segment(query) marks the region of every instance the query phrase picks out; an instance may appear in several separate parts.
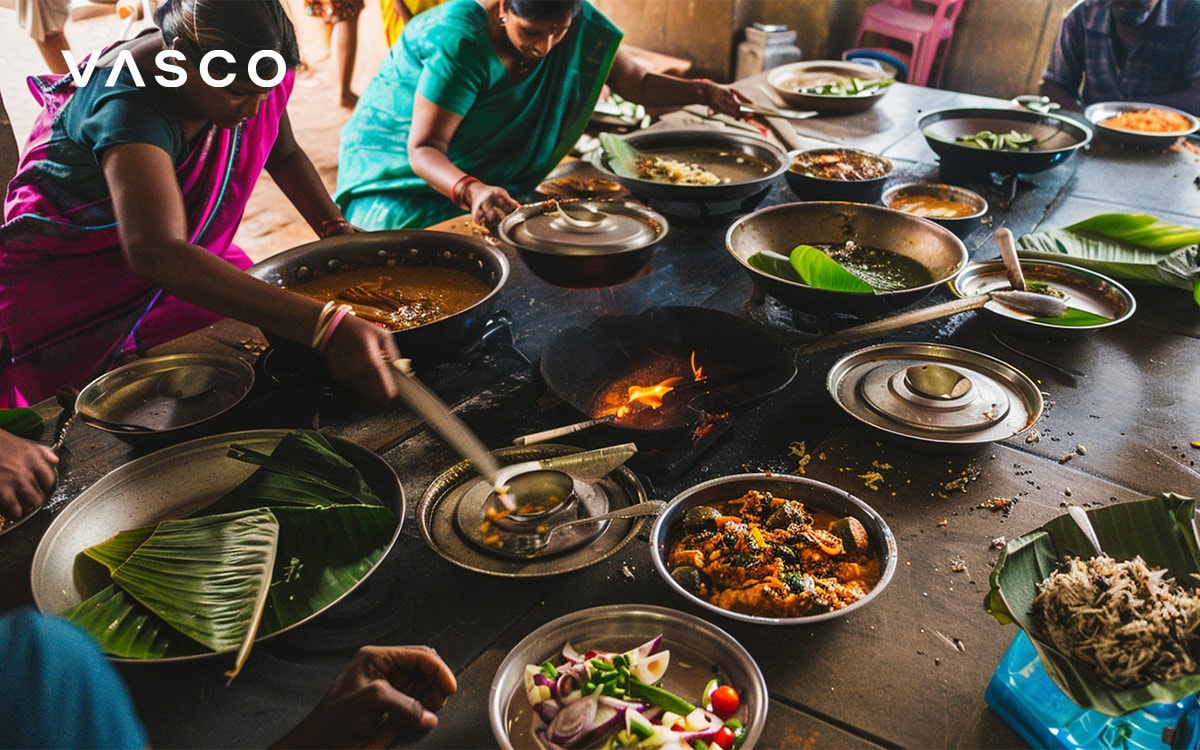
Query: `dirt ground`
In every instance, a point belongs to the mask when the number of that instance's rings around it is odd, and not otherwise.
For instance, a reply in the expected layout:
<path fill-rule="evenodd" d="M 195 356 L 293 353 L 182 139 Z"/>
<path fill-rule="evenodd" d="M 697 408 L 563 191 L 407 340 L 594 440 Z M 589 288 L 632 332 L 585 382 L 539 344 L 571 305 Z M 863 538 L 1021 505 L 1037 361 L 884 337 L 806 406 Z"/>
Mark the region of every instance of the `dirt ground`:
<path fill-rule="evenodd" d="M 305 148 L 331 192 L 335 184 L 339 135 L 349 111 L 337 106 L 337 90 L 323 23 L 304 14 L 302 0 L 286 0 L 292 9 L 303 61 L 288 109 L 298 142 Z M 255 261 L 316 238 L 312 231 L 265 173 L 253 194 L 236 240 Z M 0 1 L 0 91 L 19 143 L 23 144 L 39 108 L 26 87 L 26 76 L 44 71 L 44 63 L 34 41 L 16 24 L 15 13 Z M 387 50 L 381 26 L 379 0 L 366 0 L 366 7 L 359 19 L 359 42 L 353 89 L 360 93 L 377 69 Z M 66 34 L 77 59 L 117 39 L 121 27 L 113 5 L 88 10 L 98 14 L 67 22 Z M 133 32 L 145 25 L 144 20 L 134 27 Z"/>

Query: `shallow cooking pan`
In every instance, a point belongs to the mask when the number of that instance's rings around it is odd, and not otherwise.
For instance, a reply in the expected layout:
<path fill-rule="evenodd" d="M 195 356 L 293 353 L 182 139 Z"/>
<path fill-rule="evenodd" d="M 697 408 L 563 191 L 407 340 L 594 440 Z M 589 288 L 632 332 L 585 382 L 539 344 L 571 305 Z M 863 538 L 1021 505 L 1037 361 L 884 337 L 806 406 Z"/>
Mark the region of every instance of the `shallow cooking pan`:
<path fill-rule="evenodd" d="M 280 287 L 288 287 L 350 269 L 400 266 L 433 266 L 461 271 L 481 280 L 491 288 L 491 292 L 471 306 L 445 318 L 393 333 L 400 352 L 422 368 L 445 361 L 482 335 L 509 274 L 509 262 L 502 251 L 477 238 L 452 233 L 423 230 L 392 230 L 331 237 L 293 248 L 271 257 L 247 269 L 251 275 Z M 274 345 L 295 351 L 303 348 L 296 344 L 271 340 Z"/>
<path fill-rule="evenodd" d="M 1040 172 L 1053 168 L 1090 143 L 1093 134 L 1089 127 L 1071 118 L 1021 109 L 977 108 L 957 108 L 932 112 L 921 117 L 917 124 L 929 147 L 940 156 L 942 168 L 961 173 L 995 173 L 1005 175 Z M 1036 145 L 1028 151 L 1000 150 L 987 150 L 959 143 L 957 139 L 977 134 L 983 131 L 989 131 L 999 134 L 1015 131 L 1036 137 Z"/>
<path fill-rule="evenodd" d="M 663 433 L 690 428 L 704 416 L 695 404 L 707 394 L 731 409 L 760 399 L 785 387 L 796 375 L 795 358 L 778 336 L 753 322 L 727 313 L 702 307 L 653 307 L 638 315 L 600 318 L 586 328 L 570 328 L 557 335 L 541 355 L 541 373 L 548 387 L 572 407 L 591 418 L 604 416 L 606 396 L 623 394 L 628 385 L 653 385 L 672 375 L 681 378 L 658 409 L 644 408 L 612 421 L 612 426 L 644 433 Z M 702 370 L 704 380 L 696 381 L 692 369 L 694 351 L 694 364 Z"/>

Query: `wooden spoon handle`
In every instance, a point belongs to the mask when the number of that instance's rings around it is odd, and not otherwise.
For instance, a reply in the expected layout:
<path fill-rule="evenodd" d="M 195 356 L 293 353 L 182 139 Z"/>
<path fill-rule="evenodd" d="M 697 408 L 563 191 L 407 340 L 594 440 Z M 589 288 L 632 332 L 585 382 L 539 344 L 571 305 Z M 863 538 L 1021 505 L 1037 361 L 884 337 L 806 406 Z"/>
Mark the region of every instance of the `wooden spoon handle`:
<path fill-rule="evenodd" d="M 1015 245 L 1011 231 L 1005 227 L 999 227 L 993 234 L 1001 255 L 1011 287 L 1017 291 L 1025 291 L 1026 287 Z"/>

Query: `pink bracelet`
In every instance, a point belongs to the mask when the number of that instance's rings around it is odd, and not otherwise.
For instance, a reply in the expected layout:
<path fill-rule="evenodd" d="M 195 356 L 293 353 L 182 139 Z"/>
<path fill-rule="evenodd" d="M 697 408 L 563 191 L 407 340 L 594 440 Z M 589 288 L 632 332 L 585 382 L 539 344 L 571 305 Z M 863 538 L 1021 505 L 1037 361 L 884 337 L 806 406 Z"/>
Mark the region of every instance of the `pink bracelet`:
<path fill-rule="evenodd" d="M 337 327 L 347 314 L 351 313 L 352 309 L 349 305 L 340 305 L 334 313 L 320 341 L 316 347 L 317 353 L 322 354 L 328 346 Z"/>

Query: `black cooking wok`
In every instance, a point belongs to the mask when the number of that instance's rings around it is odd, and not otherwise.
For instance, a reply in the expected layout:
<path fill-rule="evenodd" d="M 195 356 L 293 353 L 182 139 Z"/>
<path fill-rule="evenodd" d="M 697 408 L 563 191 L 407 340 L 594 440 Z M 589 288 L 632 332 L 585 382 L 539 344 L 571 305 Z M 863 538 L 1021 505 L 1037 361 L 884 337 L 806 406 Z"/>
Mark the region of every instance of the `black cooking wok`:
<path fill-rule="evenodd" d="M 995 173 L 1005 175 L 1040 172 L 1058 165 L 1091 141 L 1093 131 L 1084 125 L 1067 117 L 1021 109 L 975 108 L 955 108 L 928 113 L 918 120 L 918 127 L 930 148 L 940 156 L 942 169 L 963 173 Z M 1003 134 L 1014 130 L 1037 138 L 1035 149 L 1027 151 L 986 150 L 958 143 L 956 139 L 987 131 Z"/>
<path fill-rule="evenodd" d="M 617 180 L 634 196 L 649 203 L 657 210 L 668 215 L 687 217 L 718 216 L 750 210 L 762 201 L 788 165 L 787 153 L 774 144 L 753 134 L 702 128 L 641 131 L 623 137 L 633 148 L 675 160 L 697 164 L 729 178 L 729 182 L 716 185 L 686 185 L 626 177 L 612 170 L 605 153 L 598 160 L 598 166 Z"/>
<path fill-rule="evenodd" d="M 462 271 L 483 281 L 491 288 L 491 292 L 473 305 L 443 319 L 393 333 L 402 354 L 421 367 L 446 361 L 481 336 L 509 274 L 509 262 L 502 251 L 477 238 L 452 233 L 422 230 L 392 230 L 330 237 L 284 251 L 253 266 L 247 271 L 253 276 L 278 286 L 287 287 L 354 268 L 393 266 L 436 266 Z M 287 347 L 290 342 L 271 341 L 277 346 Z"/>
<path fill-rule="evenodd" d="M 778 336 L 752 322 L 730 314 L 702 307 L 653 307 L 638 315 L 601 317 L 586 328 L 570 328 L 557 335 L 541 356 L 541 373 L 548 387 L 576 410 L 590 417 L 599 416 L 596 406 L 608 392 L 619 392 L 632 381 L 648 386 L 672 374 L 683 378 L 674 391 L 667 394 L 660 409 L 643 409 L 613 422 L 613 426 L 645 433 L 664 433 L 691 427 L 704 416 L 696 401 L 710 399 L 731 409 L 766 396 L 785 387 L 796 375 L 795 359 Z M 699 383 L 691 378 L 691 353 L 707 379 Z"/>

